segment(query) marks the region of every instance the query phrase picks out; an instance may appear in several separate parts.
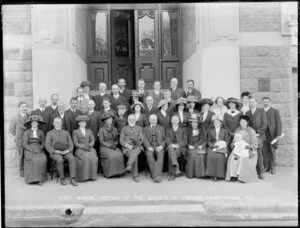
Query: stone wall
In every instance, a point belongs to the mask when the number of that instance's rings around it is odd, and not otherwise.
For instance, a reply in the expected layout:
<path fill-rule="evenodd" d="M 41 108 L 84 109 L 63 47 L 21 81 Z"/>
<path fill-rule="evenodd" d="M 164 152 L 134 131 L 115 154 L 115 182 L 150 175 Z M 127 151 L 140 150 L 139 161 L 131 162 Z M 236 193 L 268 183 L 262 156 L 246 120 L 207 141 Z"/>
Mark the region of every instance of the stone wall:
<path fill-rule="evenodd" d="M 16 167 L 16 160 L 15 145 L 13 141 L 13 137 L 8 134 L 9 123 L 18 111 L 18 105 L 20 101 L 25 101 L 31 111 L 32 105 L 32 60 L 31 37 L 31 5 L 12 5 L 10 6 L 3 6 L 2 10 L 3 20 L 3 49 L 4 57 L 3 59 L 4 63 L 4 112 L 5 130 L 4 134 L 5 138 L 5 165 L 9 167 Z"/>
<path fill-rule="evenodd" d="M 258 102 L 260 107 L 262 107 L 262 97 L 267 96 L 271 97 L 272 106 L 280 111 L 281 118 L 283 123 L 283 130 L 286 136 L 281 140 L 277 155 L 277 164 L 284 166 L 292 166 L 296 164 L 296 154 L 297 152 L 295 146 L 297 137 L 294 119 L 292 114 L 293 106 L 291 97 L 292 93 L 292 84 L 291 63 L 290 46 L 255 46 L 253 47 L 240 47 L 241 73 L 241 91 L 251 91 Z M 258 91 L 260 79 L 265 79 L 270 80 L 269 92 L 262 92 Z"/>
<path fill-rule="evenodd" d="M 280 29 L 280 3 L 268 2 L 270 3 L 266 2 L 260 3 L 255 2 L 251 3 L 241 3 L 240 6 L 240 32 L 257 32 L 261 31 L 265 32 L 270 31 L 279 31 Z"/>

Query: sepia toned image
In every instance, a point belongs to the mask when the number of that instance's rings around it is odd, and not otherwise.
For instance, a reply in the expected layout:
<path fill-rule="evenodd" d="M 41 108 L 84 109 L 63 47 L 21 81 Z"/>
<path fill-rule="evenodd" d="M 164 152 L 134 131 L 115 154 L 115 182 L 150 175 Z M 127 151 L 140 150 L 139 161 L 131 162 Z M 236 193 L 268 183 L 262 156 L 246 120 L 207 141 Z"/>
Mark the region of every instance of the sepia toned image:
<path fill-rule="evenodd" d="M 196 3 L 78 4 L 30 4 L 2 5 L 4 118 L 3 185 L 3 225 L 9 227 L 69 227 L 196 226 L 298 226 L 298 12 L 298 2 Z"/>

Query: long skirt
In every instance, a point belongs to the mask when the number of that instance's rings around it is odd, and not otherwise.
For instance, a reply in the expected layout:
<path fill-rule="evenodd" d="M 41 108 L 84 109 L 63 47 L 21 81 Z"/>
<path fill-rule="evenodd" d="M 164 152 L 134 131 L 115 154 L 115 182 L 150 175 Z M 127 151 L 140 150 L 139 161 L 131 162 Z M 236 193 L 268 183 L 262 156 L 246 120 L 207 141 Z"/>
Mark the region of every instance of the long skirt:
<path fill-rule="evenodd" d="M 213 151 L 212 149 L 208 149 L 207 151 L 206 164 L 206 176 L 222 178 L 225 178 L 226 171 L 226 167 L 227 159 L 225 156 L 225 154 Z"/>
<path fill-rule="evenodd" d="M 97 179 L 98 159 L 95 149 L 91 148 L 90 151 L 86 151 L 79 149 L 78 148 L 75 152 L 76 164 L 76 171 L 75 180 L 79 182 L 89 180 L 95 180 Z"/>
<path fill-rule="evenodd" d="M 120 149 L 112 149 L 100 146 L 100 158 L 101 164 L 103 171 L 104 176 L 106 177 L 110 177 L 121 174 L 125 172 L 124 162 L 124 158 L 123 154 Z"/>
<path fill-rule="evenodd" d="M 197 151 L 199 150 L 193 149 L 191 150 L 187 150 L 187 154 L 186 161 L 187 163 L 185 169 L 186 176 L 189 178 L 198 177 L 204 177 L 205 175 L 206 161 L 205 163 L 206 158 L 206 154 L 197 154 Z"/>
<path fill-rule="evenodd" d="M 26 150 L 24 152 L 24 173 L 25 181 L 27 184 L 35 182 L 44 181 L 46 180 L 47 176 L 46 177 L 47 171 L 47 158 L 43 149 L 40 153 L 36 154 Z"/>
<path fill-rule="evenodd" d="M 235 154 L 231 154 L 228 159 L 227 169 L 226 176 L 226 181 L 230 181 L 231 176 L 232 177 L 237 177 L 238 180 L 242 182 L 253 182 L 257 181 L 257 173 L 256 169 L 257 159 L 257 154 L 255 153 L 254 152 L 255 156 L 251 158 L 238 156 L 237 158 L 239 159 L 235 160 Z"/>

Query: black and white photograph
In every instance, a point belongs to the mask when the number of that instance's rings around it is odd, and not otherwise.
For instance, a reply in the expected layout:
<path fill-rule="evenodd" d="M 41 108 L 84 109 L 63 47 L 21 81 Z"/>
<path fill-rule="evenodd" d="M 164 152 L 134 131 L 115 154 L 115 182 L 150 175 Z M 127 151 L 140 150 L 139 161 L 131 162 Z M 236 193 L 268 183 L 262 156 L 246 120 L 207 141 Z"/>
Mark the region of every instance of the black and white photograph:
<path fill-rule="evenodd" d="M 80 2 L 47 4 L 31 1 L 15 4 L 5 3 L 1 6 L 3 51 L 3 108 L 1 137 L 2 227 L 117 227 L 284 226 L 298 226 L 298 98 L 298 1 L 260 2 L 190 2 L 84 3 Z"/>

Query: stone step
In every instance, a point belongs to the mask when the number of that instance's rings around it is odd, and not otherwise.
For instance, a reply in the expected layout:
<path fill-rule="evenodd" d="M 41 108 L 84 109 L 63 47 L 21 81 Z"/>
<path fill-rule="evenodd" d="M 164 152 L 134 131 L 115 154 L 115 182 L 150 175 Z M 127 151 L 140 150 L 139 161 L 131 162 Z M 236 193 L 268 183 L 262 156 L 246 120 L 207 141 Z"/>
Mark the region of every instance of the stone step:
<path fill-rule="evenodd" d="M 290 221 L 294 220 L 298 221 L 298 214 L 297 212 L 295 213 L 221 213 L 210 215 L 210 218 L 215 221 L 266 221 L 270 220 L 273 221 L 280 220 L 278 221 L 286 220 Z"/>
<path fill-rule="evenodd" d="M 66 204 L 64 205 L 54 205 L 50 206 L 46 205 L 38 206 L 9 206 L 5 207 L 5 211 L 6 225 L 11 226 L 30 226 L 39 225 L 44 226 L 61 225 L 65 225 L 73 223 L 79 220 L 82 215 L 84 210 L 84 206 L 79 204 Z"/>

